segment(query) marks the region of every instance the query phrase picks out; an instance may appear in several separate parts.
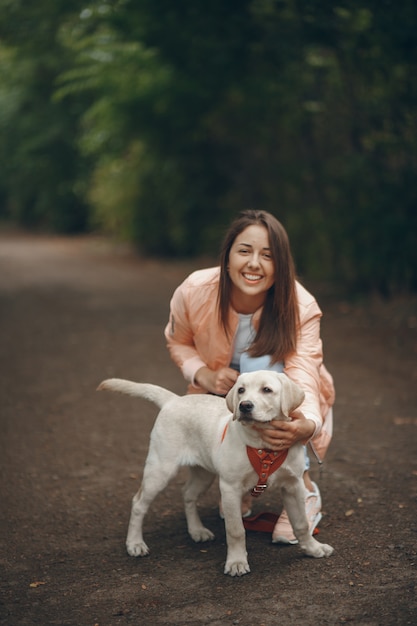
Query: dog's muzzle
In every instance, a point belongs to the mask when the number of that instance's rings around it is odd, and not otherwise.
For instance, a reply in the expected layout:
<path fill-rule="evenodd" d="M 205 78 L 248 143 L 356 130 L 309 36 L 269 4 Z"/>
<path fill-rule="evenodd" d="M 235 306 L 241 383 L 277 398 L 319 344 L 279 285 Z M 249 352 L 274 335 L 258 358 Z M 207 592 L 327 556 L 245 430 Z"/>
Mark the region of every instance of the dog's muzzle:
<path fill-rule="evenodd" d="M 250 401 L 243 401 L 239 403 L 239 409 L 241 413 L 247 415 L 247 414 L 252 412 L 254 408 L 254 404 Z"/>
<path fill-rule="evenodd" d="M 250 401 L 241 401 L 239 404 L 239 421 L 253 421 L 253 419 L 252 412 L 254 408 L 254 404 Z"/>

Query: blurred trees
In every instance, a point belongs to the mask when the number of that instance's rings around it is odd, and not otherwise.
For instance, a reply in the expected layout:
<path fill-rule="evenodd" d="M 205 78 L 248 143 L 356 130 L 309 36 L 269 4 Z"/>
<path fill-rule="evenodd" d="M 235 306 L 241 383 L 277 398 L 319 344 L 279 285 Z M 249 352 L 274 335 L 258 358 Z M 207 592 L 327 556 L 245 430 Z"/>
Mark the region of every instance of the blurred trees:
<path fill-rule="evenodd" d="M 77 187 L 81 185 L 83 173 L 78 157 L 78 146 L 75 140 L 81 107 L 76 104 L 69 107 L 67 103 L 57 103 L 52 100 L 57 76 L 72 63 L 72 56 L 57 40 L 56 34 L 60 24 L 67 16 L 67 3 L 62 0 L 31 2 L 8 0 L 0 0 L 0 157 L 2 166 L 0 170 L 0 214 L 28 227 L 40 225 L 67 232 L 83 230 L 87 223 L 87 208 L 81 193 L 77 193 Z"/>
<path fill-rule="evenodd" d="M 351 289 L 391 292 L 417 289 L 417 195 L 415 182 L 417 153 L 417 41 L 415 35 L 417 8 L 413 0 L 345 0 L 334 3 L 315 0 L 155 0 L 37 1 L 0 0 L 0 155 L 4 164 L 0 173 L 1 216 L 24 224 L 70 232 L 94 227 L 133 241 L 146 253 L 177 256 L 217 252 L 223 228 L 242 207 L 264 208 L 275 214 L 289 230 L 299 272 L 306 277 L 340 280 Z"/>

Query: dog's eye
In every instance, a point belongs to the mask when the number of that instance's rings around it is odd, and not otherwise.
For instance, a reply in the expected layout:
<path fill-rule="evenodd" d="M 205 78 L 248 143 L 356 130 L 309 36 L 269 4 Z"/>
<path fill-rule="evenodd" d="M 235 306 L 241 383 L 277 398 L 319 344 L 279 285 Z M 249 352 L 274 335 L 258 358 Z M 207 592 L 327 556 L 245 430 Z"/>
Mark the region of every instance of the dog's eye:
<path fill-rule="evenodd" d="M 243 387 L 239 387 L 237 392 L 239 393 L 237 394 L 243 394 L 245 390 L 245 388 Z"/>
<path fill-rule="evenodd" d="M 263 390 L 264 393 L 272 393 L 272 389 L 268 387 L 264 387 Z"/>

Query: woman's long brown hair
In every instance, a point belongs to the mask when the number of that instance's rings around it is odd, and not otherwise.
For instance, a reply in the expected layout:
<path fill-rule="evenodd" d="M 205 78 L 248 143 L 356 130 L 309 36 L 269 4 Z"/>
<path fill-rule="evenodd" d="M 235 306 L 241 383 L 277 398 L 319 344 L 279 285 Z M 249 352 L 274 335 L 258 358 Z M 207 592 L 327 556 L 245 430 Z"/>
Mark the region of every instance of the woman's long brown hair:
<path fill-rule="evenodd" d="M 296 278 L 294 263 L 291 252 L 288 236 L 283 226 L 274 216 L 267 212 L 256 210 L 247 210 L 242 212 L 233 222 L 226 233 L 220 253 L 220 280 L 218 298 L 219 319 L 227 334 L 229 330 L 229 315 L 232 285 L 228 271 L 229 256 L 231 248 L 237 236 L 248 227 L 255 224 L 264 226 L 268 232 L 270 248 L 275 271 L 274 284 L 268 291 L 261 315 L 259 326 L 256 336 L 248 351 L 252 357 L 270 355 L 273 363 L 282 361 L 296 350 L 297 334 L 299 323 L 299 313 L 295 282 Z"/>

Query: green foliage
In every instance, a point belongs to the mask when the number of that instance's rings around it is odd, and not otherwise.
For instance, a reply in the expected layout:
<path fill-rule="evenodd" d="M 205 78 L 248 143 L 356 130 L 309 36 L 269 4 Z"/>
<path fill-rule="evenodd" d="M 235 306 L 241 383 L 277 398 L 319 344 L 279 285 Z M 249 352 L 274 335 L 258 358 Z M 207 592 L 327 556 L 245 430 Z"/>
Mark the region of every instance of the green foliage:
<path fill-rule="evenodd" d="M 377 290 L 382 293 L 417 289 L 416 193 L 417 128 L 415 123 L 417 46 L 415 35 L 417 8 L 412 0 L 395 5 L 388 0 L 348 0 L 334 4 L 315 0 L 175 0 L 94 0 L 89 3 L 40 0 L 33 4 L 1 0 L 0 36 L 0 156 L 6 165 L 0 173 L 0 196 L 5 200 L 0 212 L 18 222 L 69 231 L 91 227 L 134 242 L 144 253 L 175 256 L 216 253 L 223 228 L 240 209 L 252 206 L 268 209 L 285 223 L 291 238 L 299 272 L 304 277 L 337 280 L 352 290 Z"/>
<path fill-rule="evenodd" d="M 0 33 L 2 41 L 0 51 L 0 158 L 3 165 L 0 172 L 0 190 L 4 200 L 0 209 L 0 215 L 29 227 L 41 227 L 64 232 L 84 230 L 86 226 L 87 208 L 78 190 L 82 185 L 82 171 L 74 138 L 77 118 L 77 111 L 53 102 L 52 97 L 56 77 L 69 60 L 65 52 L 55 41 L 55 28 L 62 16 L 62 3 L 39 2 L 37 6 L 23 6 L 23 2 L 1 1 Z"/>

